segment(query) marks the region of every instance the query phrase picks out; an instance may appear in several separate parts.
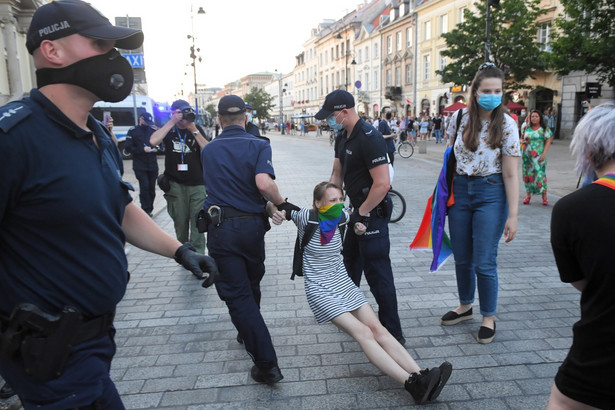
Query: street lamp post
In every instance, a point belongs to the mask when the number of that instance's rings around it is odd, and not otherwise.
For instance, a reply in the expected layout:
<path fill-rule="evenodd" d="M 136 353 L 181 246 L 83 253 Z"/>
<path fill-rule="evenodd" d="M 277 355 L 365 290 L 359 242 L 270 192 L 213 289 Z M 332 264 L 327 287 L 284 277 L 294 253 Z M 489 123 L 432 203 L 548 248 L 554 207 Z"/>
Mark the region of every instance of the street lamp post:
<path fill-rule="evenodd" d="M 195 48 L 195 42 L 193 17 L 194 17 L 193 6 L 191 3 L 191 35 L 187 35 L 188 39 L 191 39 L 192 43 L 190 47 L 190 58 L 192 59 L 193 75 L 194 88 L 195 110 L 198 119 L 200 115 L 198 104 L 198 89 L 197 85 L 196 64 L 197 57 L 200 64 L 202 61 L 202 57 L 196 54 L 200 52 L 200 48 Z M 197 14 L 205 14 L 203 7 L 199 7 Z"/>
<path fill-rule="evenodd" d="M 280 118 L 279 123 L 280 125 L 283 121 L 283 93 L 287 90 L 284 88 L 282 88 L 282 73 L 277 73 L 277 68 L 275 71 L 277 74 L 279 89 L 279 114 Z M 284 129 L 280 126 L 281 130 L 281 134 L 285 134 Z M 288 84 L 284 84 L 285 87 Z"/>
<path fill-rule="evenodd" d="M 345 37 L 343 45 L 344 45 L 345 65 L 344 81 L 345 83 L 345 91 L 348 91 L 349 82 L 349 78 L 348 61 L 351 54 L 349 47 L 349 43 L 347 39 L 348 33 L 348 27 L 345 27 Z M 342 35 L 338 33 L 335 39 L 342 39 Z M 357 64 L 353 56 L 352 62 L 351 60 L 351 65 L 355 65 Z"/>
<path fill-rule="evenodd" d="M 500 0 L 487 0 L 486 19 L 486 29 L 485 52 L 485 61 L 488 62 L 490 61 L 490 46 L 491 48 L 490 39 L 490 35 L 491 13 L 490 11 L 492 6 L 496 8 L 500 8 L 499 7 Z"/>

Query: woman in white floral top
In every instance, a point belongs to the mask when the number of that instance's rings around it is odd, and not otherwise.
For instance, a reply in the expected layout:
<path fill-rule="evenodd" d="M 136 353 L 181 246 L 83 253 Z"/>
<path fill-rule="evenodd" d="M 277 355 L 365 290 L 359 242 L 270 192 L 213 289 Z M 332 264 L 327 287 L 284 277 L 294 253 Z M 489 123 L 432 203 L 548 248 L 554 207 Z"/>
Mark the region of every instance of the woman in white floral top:
<path fill-rule="evenodd" d="M 518 127 L 502 103 L 504 75 L 493 63 L 484 63 L 479 69 L 473 81 L 467 110 L 454 114 L 447 131 L 451 145 L 454 140 L 454 152 L 457 162 L 453 191 L 455 203 L 448 209 L 449 223 L 459 296 L 459 306 L 442 317 L 441 324 L 453 325 L 473 318 L 472 305 L 475 299 L 475 289 L 479 288 L 480 312 L 483 317 L 477 340 L 480 343 L 490 343 L 495 335 L 495 316 L 497 309 L 498 279 L 497 274 L 497 253 L 499 241 L 503 233 L 508 243 L 516 236 L 519 192 L 518 173 L 520 150 Z M 457 115 L 464 115 L 457 131 Z"/>

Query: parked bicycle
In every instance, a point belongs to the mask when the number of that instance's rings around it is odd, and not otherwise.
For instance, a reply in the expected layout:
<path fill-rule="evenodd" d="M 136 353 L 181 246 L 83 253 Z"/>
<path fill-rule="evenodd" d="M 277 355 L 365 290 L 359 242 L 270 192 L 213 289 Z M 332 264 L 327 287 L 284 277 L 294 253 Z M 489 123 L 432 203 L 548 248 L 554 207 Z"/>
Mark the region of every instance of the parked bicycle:
<path fill-rule="evenodd" d="M 391 188 L 388 193 L 391 198 L 392 204 L 392 209 L 391 213 L 390 222 L 395 223 L 401 220 L 405 216 L 406 210 L 406 203 L 405 199 L 402 194 L 395 190 Z M 353 209 L 352 205 L 349 201 L 346 206 L 350 213 L 352 213 Z M 345 201 L 348 201 L 348 197 L 345 197 Z"/>
<path fill-rule="evenodd" d="M 395 223 L 402 219 L 406 212 L 406 202 L 404 197 L 397 191 L 391 188 L 389 191 L 389 195 L 392 201 L 392 208 L 390 222 Z"/>
<path fill-rule="evenodd" d="M 395 149 L 399 155 L 403 158 L 409 158 L 413 155 L 414 151 L 414 147 L 412 143 L 407 140 L 402 140 L 399 136 L 396 140 L 395 145 Z"/>

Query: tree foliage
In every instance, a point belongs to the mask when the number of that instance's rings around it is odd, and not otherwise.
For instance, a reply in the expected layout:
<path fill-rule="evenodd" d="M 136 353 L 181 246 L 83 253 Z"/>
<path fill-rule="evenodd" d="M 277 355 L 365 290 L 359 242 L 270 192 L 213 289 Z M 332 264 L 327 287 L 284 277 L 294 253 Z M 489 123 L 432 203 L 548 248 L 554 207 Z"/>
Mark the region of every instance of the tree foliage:
<path fill-rule="evenodd" d="M 546 54 L 540 50 L 537 40 L 538 27 L 537 18 L 545 12 L 539 6 L 540 0 L 501 0 L 499 7 L 491 7 L 490 42 L 491 61 L 504 71 L 506 78 L 505 88 L 510 90 L 528 87 L 523 83 L 534 70 L 544 70 L 546 66 Z M 461 85 L 470 84 L 478 68 L 485 60 L 486 21 L 487 1 L 474 3 L 475 10 L 464 9 L 464 21 L 453 30 L 442 35 L 447 44 L 447 48 L 441 54 L 453 60 L 443 69 L 435 72 L 442 76 L 442 82 Z"/>
<path fill-rule="evenodd" d="M 611 0 L 561 0 L 566 15 L 556 19 L 556 30 L 552 47 L 551 61 L 558 74 L 565 75 L 572 71 L 579 70 L 598 74 L 599 81 L 607 83 L 611 86 L 615 86 L 615 3 Z"/>
<path fill-rule="evenodd" d="M 211 118 L 215 120 L 217 116 L 217 112 L 216 108 L 213 104 L 209 103 L 205 108 L 205 109 L 211 116 Z"/>
<path fill-rule="evenodd" d="M 250 104 L 256 112 L 254 116 L 260 120 L 267 120 L 269 111 L 273 108 L 273 103 L 274 97 L 269 94 L 262 89 L 256 87 L 252 87 L 249 94 L 245 95 L 244 100 Z"/>

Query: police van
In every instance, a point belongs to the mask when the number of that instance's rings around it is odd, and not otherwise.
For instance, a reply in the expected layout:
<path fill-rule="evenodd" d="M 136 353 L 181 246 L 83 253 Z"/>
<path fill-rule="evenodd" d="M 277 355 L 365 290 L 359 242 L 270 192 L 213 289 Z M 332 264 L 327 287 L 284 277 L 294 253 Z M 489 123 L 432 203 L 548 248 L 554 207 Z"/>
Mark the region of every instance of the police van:
<path fill-rule="evenodd" d="M 113 131 L 118 141 L 118 146 L 124 159 L 131 159 L 131 154 L 125 151 L 124 146 L 128 130 L 132 127 L 138 125 L 138 119 L 141 114 L 146 112 L 151 114 L 157 127 L 164 125 L 170 119 L 170 106 L 165 103 L 157 103 L 152 98 L 145 96 L 129 96 L 121 102 L 112 103 L 101 101 L 96 102 L 91 112 L 94 117 L 106 125 L 110 116 L 113 120 Z"/>

